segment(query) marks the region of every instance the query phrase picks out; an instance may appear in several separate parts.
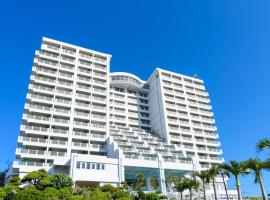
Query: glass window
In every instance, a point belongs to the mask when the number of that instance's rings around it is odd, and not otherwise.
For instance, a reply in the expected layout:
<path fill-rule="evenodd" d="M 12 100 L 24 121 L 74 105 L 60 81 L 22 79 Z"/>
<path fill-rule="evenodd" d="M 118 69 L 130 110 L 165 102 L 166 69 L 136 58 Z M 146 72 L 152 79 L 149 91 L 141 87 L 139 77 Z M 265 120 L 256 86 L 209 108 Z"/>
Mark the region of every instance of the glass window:
<path fill-rule="evenodd" d="M 76 167 L 78 169 L 80 169 L 80 162 L 77 162 Z"/>
<path fill-rule="evenodd" d="M 87 164 L 83 162 L 82 165 L 82 169 L 85 169 L 86 165 Z"/>
<path fill-rule="evenodd" d="M 88 162 L 87 165 L 87 169 L 90 169 L 91 167 L 91 163 Z"/>
<path fill-rule="evenodd" d="M 97 170 L 100 170 L 100 164 L 98 162 L 97 166 Z"/>
<path fill-rule="evenodd" d="M 95 169 L 95 163 L 92 163 L 92 169 Z"/>
<path fill-rule="evenodd" d="M 101 166 L 102 171 L 103 170 L 105 170 L 105 165 L 103 163 Z"/>

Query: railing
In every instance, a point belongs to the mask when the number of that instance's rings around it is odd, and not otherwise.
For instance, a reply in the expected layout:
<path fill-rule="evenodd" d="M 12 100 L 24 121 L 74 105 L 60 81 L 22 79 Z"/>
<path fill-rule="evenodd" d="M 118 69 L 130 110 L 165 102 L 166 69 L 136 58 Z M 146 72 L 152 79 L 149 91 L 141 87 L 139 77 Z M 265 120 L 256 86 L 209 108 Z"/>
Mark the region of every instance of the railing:
<path fill-rule="evenodd" d="M 83 132 L 73 131 L 73 134 L 77 136 L 79 136 L 88 137 L 89 135 L 89 133 Z"/>
<path fill-rule="evenodd" d="M 53 156 L 62 157 L 66 156 L 66 152 L 60 152 L 52 151 L 47 152 L 49 153 L 49 155 Z"/>
<path fill-rule="evenodd" d="M 61 145 L 66 145 L 67 143 L 67 141 L 55 140 L 50 140 L 51 145 L 52 144 Z"/>
<path fill-rule="evenodd" d="M 41 143 L 45 143 L 48 141 L 46 139 L 40 138 L 26 137 L 21 137 L 22 141 L 33 142 Z"/>
<path fill-rule="evenodd" d="M 73 142 L 72 141 L 72 145 L 78 147 L 87 147 L 90 145 L 87 143 Z"/>
<path fill-rule="evenodd" d="M 69 122 L 69 120 L 56 118 L 53 118 L 53 121 L 57 123 L 59 123 L 68 124 Z"/>
<path fill-rule="evenodd" d="M 28 119 L 32 119 L 44 121 L 50 121 L 50 118 L 48 117 L 46 117 L 35 115 L 24 114 L 24 116 Z"/>

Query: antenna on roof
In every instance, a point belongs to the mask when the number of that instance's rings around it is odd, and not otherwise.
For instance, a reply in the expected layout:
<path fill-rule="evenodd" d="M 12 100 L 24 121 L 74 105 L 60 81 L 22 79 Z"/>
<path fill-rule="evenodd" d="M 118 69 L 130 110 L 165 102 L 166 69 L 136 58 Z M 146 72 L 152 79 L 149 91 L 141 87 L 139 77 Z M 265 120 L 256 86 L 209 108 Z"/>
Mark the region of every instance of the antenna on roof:
<path fill-rule="evenodd" d="M 195 73 L 193 76 L 193 78 L 198 78 L 197 74 Z"/>

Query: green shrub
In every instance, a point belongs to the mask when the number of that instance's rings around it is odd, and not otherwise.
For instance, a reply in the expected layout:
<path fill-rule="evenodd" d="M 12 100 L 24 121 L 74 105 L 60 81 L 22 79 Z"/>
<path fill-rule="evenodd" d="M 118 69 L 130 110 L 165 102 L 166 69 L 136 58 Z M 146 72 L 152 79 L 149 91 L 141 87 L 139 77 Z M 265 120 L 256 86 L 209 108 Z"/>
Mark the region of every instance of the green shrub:
<path fill-rule="evenodd" d="M 159 197 L 157 193 L 156 193 L 150 192 L 152 193 L 146 193 L 145 196 L 145 200 L 159 200 Z"/>
<path fill-rule="evenodd" d="M 162 200 L 168 199 L 169 198 L 165 195 L 159 195 L 159 199 Z"/>
<path fill-rule="evenodd" d="M 59 198 L 59 191 L 56 189 L 51 187 L 47 187 L 46 189 L 42 191 L 42 195 L 44 200 L 58 200 Z"/>
<path fill-rule="evenodd" d="M 141 200 L 145 200 L 146 199 L 146 195 L 143 191 L 139 190 L 137 193 L 137 197 L 134 199 L 138 200 L 136 199 Z"/>
<path fill-rule="evenodd" d="M 16 196 L 15 199 L 16 200 L 43 200 L 42 192 L 38 190 L 33 186 L 28 187 L 27 189 L 19 191 Z"/>
<path fill-rule="evenodd" d="M 72 197 L 72 188 L 61 188 L 59 191 L 59 199 L 62 200 L 70 200 Z"/>
<path fill-rule="evenodd" d="M 3 200 L 7 194 L 4 188 L 0 188 L 0 200 Z"/>
<path fill-rule="evenodd" d="M 110 200 L 111 198 L 109 193 L 107 192 L 102 192 L 101 190 L 97 189 L 95 191 L 94 189 L 91 193 L 91 198 L 89 199 L 94 200 Z"/>
<path fill-rule="evenodd" d="M 113 199 L 130 198 L 130 196 L 129 192 L 119 189 L 117 191 L 112 194 L 111 194 Z"/>
<path fill-rule="evenodd" d="M 115 193 L 118 189 L 118 188 L 111 185 L 111 184 L 107 184 L 102 186 L 99 188 L 102 192 L 108 192 L 112 194 Z"/>
<path fill-rule="evenodd" d="M 89 198 L 85 196 L 81 195 L 75 195 L 73 196 L 72 196 L 71 200 L 89 200 Z"/>

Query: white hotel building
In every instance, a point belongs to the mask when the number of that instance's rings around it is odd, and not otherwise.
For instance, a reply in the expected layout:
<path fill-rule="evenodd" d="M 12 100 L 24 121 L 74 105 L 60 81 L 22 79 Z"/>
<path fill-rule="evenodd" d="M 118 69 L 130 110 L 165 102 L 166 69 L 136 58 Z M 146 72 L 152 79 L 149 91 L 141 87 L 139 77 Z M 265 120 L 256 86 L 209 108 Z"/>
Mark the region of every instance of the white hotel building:
<path fill-rule="evenodd" d="M 110 65 L 111 55 L 46 38 L 43 38 L 40 50 L 36 51 L 26 99 L 16 154 L 16 158 L 8 174 L 22 177 L 28 172 L 42 168 L 52 173 L 62 173 L 69 174 L 77 185 L 87 185 L 118 184 L 124 181 L 133 182 L 137 173 L 144 173 L 146 177 L 146 190 L 152 190 L 149 180 L 152 176 L 158 177 L 160 184 L 160 190 L 164 193 L 169 193 L 169 176 L 184 176 L 190 172 L 208 169 L 213 164 L 218 164 L 224 162 L 217 133 L 209 96 L 205 89 L 203 81 L 197 78 L 183 75 L 157 68 L 145 82 L 134 75 L 122 72 L 110 73 Z M 217 177 L 217 190 L 219 194 L 225 196 L 222 180 Z"/>

